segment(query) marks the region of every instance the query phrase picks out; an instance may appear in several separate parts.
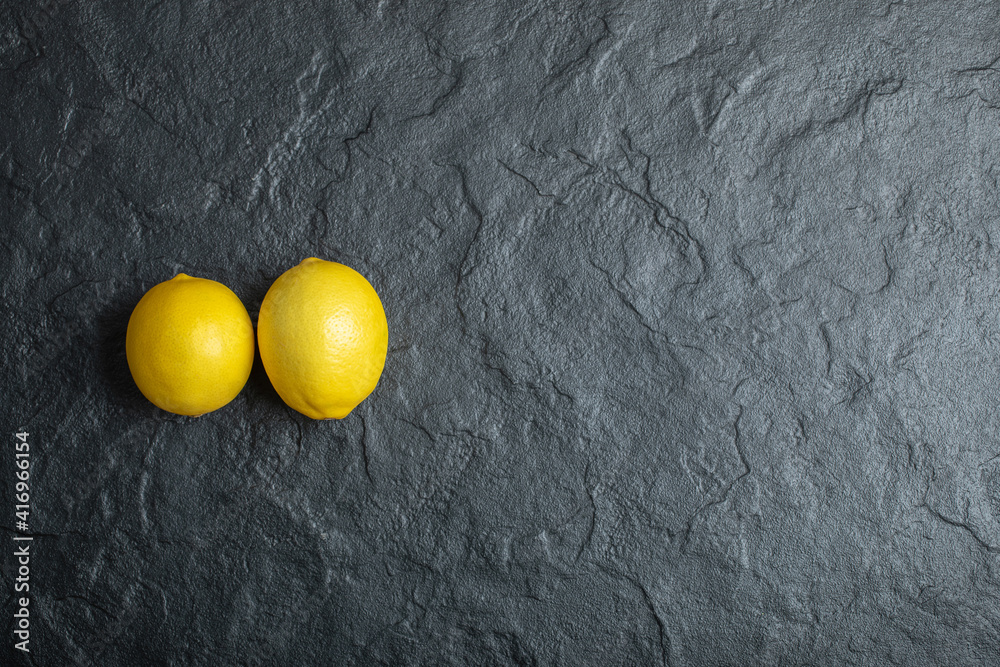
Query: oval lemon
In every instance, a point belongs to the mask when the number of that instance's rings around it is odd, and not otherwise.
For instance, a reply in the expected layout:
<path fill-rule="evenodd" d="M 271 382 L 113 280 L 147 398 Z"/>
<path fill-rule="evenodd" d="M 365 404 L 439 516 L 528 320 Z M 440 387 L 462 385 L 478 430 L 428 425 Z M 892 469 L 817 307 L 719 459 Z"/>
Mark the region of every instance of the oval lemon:
<path fill-rule="evenodd" d="M 376 291 L 360 273 L 345 265 L 312 257 L 283 273 L 269 289 L 261 305 L 258 321 L 258 343 L 264 368 L 278 394 L 288 406 L 314 419 L 344 418 L 374 390 L 384 367 L 387 352 L 388 330 L 385 313 Z"/>
<path fill-rule="evenodd" d="M 126 338 L 126 355 L 131 374 L 143 395 L 161 409 L 181 415 L 198 416 L 222 407 L 234 399 L 247 382 L 254 359 L 254 331 L 248 313 L 240 300 L 229 288 L 215 281 L 179 274 L 172 279 L 154 286 L 140 299 L 129 320 Z"/>

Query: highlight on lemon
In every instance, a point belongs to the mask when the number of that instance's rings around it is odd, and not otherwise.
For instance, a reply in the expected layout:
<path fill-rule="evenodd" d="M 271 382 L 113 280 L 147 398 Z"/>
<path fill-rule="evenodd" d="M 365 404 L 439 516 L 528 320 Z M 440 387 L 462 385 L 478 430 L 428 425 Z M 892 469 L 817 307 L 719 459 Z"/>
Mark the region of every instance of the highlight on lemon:
<path fill-rule="evenodd" d="M 311 257 L 282 274 L 269 289 L 260 308 L 257 333 L 261 359 L 267 374 L 278 394 L 287 405 L 313 419 L 340 419 L 345 417 L 375 389 L 385 364 L 388 340 L 388 326 L 383 306 L 374 288 L 361 274 L 346 265 Z"/>
<path fill-rule="evenodd" d="M 126 338 L 126 356 L 132 376 L 143 395 L 159 408 L 175 414 L 197 416 L 219 409 L 234 399 L 247 382 L 254 359 L 254 329 L 246 309 L 238 297 L 226 286 L 216 281 L 188 276 L 182 273 L 153 287 L 140 299 L 129 320 Z"/>

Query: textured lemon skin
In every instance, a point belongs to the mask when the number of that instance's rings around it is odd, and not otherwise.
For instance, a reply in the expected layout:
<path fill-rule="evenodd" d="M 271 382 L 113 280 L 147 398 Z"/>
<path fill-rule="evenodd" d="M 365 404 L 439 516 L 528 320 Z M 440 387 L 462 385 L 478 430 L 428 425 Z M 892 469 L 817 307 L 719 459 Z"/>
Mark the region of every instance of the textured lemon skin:
<path fill-rule="evenodd" d="M 179 274 L 172 279 L 154 286 L 141 298 L 130 317 L 126 337 L 126 355 L 132 376 L 143 395 L 161 409 L 180 415 L 198 416 L 222 407 L 236 397 L 247 381 L 254 360 L 254 330 L 248 314 L 240 299 L 225 286 L 215 281 Z"/>
<path fill-rule="evenodd" d="M 309 257 L 281 275 L 269 289 L 262 303 L 258 319 L 258 344 L 264 368 L 276 391 L 287 405 L 313 419 L 343 419 L 374 390 L 383 370 L 387 352 L 388 328 L 384 310 L 376 291 L 361 274 L 345 265 Z"/>

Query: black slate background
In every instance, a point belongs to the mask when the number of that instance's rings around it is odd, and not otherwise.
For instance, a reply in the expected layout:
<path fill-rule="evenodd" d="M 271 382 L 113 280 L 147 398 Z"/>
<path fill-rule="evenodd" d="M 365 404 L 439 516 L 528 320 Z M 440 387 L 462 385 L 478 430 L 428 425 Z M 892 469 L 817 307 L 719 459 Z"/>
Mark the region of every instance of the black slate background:
<path fill-rule="evenodd" d="M 2 197 L 3 405 L 3 649 L 13 665 L 994 665 L 1000 663 L 1000 445 L 998 441 L 1000 88 L 1000 6 L 991 2 L 423 2 L 75 2 L 5 3 L 0 11 L 0 192 Z M 281 272 L 312 255 L 349 264 L 367 276 L 382 297 L 390 325 L 389 359 L 376 392 L 345 421 L 314 422 L 283 406 L 258 364 L 245 390 L 227 407 L 196 420 L 162 413 L 137 393 L 125 365 L 123 332 L 142 292 L 181 271 L 227 283 L 255 315 L 268 286 Z M 13 651 L 13 432 L 24 427 L 32 442 L 32 657 Z"/>

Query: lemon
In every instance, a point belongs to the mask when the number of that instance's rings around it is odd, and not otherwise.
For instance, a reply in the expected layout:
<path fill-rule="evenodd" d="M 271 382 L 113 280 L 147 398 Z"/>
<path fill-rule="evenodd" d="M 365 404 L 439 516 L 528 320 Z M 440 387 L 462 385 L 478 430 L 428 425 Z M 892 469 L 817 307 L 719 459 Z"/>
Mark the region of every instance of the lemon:
<path fill-rule="evenodd" d="M 278 394 L 288 406 L 314 419 L 344 418 L 373 391 L 383 370 L 387 352 L 388 330 L 385 313 L 376 291 L 360 273 L 345 265 L 312 257 L 283 273 L 270 287 L 261 305 L 258 321 L 258 343 L 264 368 Z"/>
<path fill-rule="evenodd" d="M 129 320 L 126 337 L 126 355 L 131 374 L 143 395 L 161 409 L 181 415 L 197 416 L 220 408 L 236 397 L 248 380 L 254 357 L 254 331 L 249 315 L 239 298 L 223 284 L 215 281 L 179 274 L 172 279 L 154 286 L 140 299 Z"/>

